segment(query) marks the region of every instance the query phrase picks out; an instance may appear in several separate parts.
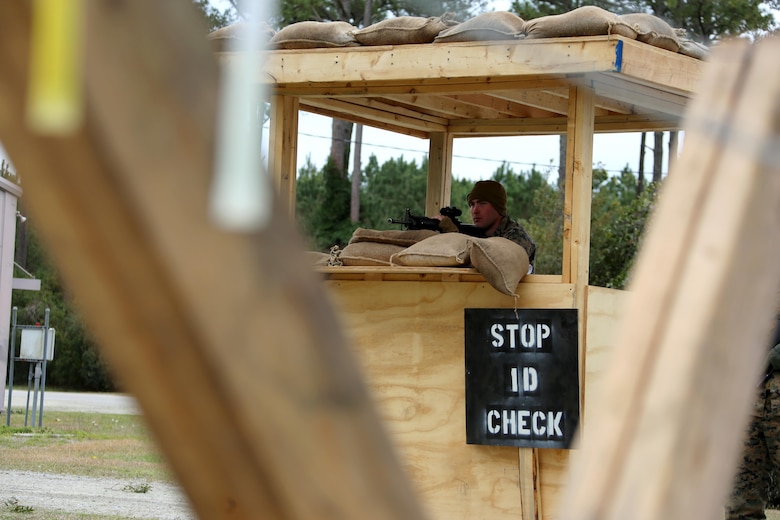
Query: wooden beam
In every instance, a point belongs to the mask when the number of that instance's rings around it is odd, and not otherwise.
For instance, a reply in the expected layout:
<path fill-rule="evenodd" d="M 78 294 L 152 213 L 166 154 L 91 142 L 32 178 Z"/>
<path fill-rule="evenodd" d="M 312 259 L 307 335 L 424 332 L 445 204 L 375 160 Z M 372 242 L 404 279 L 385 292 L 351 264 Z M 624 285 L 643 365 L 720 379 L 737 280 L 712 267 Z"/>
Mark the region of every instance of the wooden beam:
<path fill-rule="evenodd" d="M 407 135 L 424 139 L 428 138 L 429 132 L 392 124 L 385 121 L 379 121 L 367 118 L 360 115 L 344 113 L 344 112 L 323 106 L 310 105 L 305 101 L 301 101 L 299 109 L 312 113 L 328 117 L 341 119 L 355 123 L 359 123 L 368 126 L 400 134 Z"/>
<path fill-rule="evenodd" d="M 89 95 L 83 126 L 73 134 L 55 137 L 30 133 L 25 115 L 32 2 L 0 2 L 0 66 L 0 138 L 24 180 L 27 205 L 39 231 L 117 377 L 137 398 L 149 425 L 200 518 L 280 519 L 365 518 L 423 518 L 408 482 L 397 461 L 323 290 L 303 259 L 301 242 L 287 216 L 276 206 L 270 226 L 253 236 L 217 230 L 208 213 L 219 70 L 205 38 L 201 17 L 190 2 L 92 0 L 86 3 L 89 46 L 85 47 L 85 92 Z"/>
<path fill-rule="evenodd" d="M 428 178 L 426 196 L 426 215 L 437 215 L 442 208 L 451 204 L 451 198 L 453 138 L 451 134 L 444 132 L 433 132 L 430 137 Z"/>
<path fill-rule="evenodd" d="M 446 130 L 446 121 L 437 122 L 429 121 L 430 117 L 422 118 L 417 115 L 403 115 L 390 111 L 336 99 L 315 98 L 306 100 L 306 105 L 312 107 L 319 107 L 336 113 L 353 114 L 349 120 L 358 119 L 383 123 L 395 126 L 401 126 L 422 132 L 441 131 Z"/>
<path fill-rule="evenodd" d="M 568 113 L 568 87 L 564 88 L 556 89 L 555 93 L 560 92 L 559 96 L 548 90 L 536 89 L 508 90 L 493 92 L 491 94 L 498 98 L 513 101 L 525 105 L 541 109 L 554 114 L 565 115 Z"/>
<path fill-rule="evenodd" d="M 515 135 L 543 135 L 560 134 L 566 132 L 566 118 L 561 118 L 525 119 L 476 120 L 454 120 L 450 122 L 449 131 L 458 137 L 465 136 Z"/>
<path fill-rule="evenodd" d="M 382 96 L 416 94 L 461 94 L 479 92 L 487 92 L 496 90 L 551 89 L 567 88 L 573 80 L 562 75 L 532 75 L 522 78 L 499 78 L 483 77 L 462 79 L 458 78 L 432 78 L 402 81 L 389 81 L 379 83 L 364 81 L 354 81 L 347 83 L 332 82 L 311 84 L 275 84 L 272 88 L 273 92 L 280 95 L 300 96 L 305 98 L 318 97 L 351 97 Z"/>
<path fill-rule="evenodd" d="M 592 37 L 577 39 L 576 46 L 566 39 L 520 40 L 516 42 L 465 42 L 433 44 L 365 47 L 354 47 L 346 49 L 317 49 L 278 51 L 268 52 L 265 66 L 258 74 L 258 81 L 271 84 L 311 84 L 323 82 L 347 83 L 352 81 L 380 83 L 391 81 L 407 81 L 417 83 L 426 79 L 440 79 L 508 78 L 519 79 L 540 74 L 571 74 L 615 70 L 615 49 L 620 38 Z M 223 59 L 230 59 L 230 54 L 223 54 Z"/>
<path fill-rule="evenodd" d="M 539 459 L 537 449 L 529 448 L 520 448 L 518 451 L 518 464 L 520 476 L 521 500 L 521 518 L 524 520 L 540 520 L 544 518 L 543 511 L 543 503 L 541 489 Z"/>
<path fill-rule="evenodd" d="M 449 96 L 437 95 L 431 95 L 414 94 L 410 95 L 400 95 L 384 96 L 387 98 L 405 105 L 413 105 L 417 110 L 440 114 L 446 117 L 453 118 L 484 119 L 488 119 L 492 116 L 498 116 L 497 112 L 493 110 L 486 110 L 481 106 L 475 106 L 474 104 L 465 102 Z"/>
<path fill-rule="evenodd" d="M 715 47 L 684 125 L 686 140 L 684 150 L 667 179 L 633 273 L 629 301 L 616 335 L 616 348 L 585 427 L 581 453 L 571 467 L 561 517 L 572 520 L 601 519 L 660 520 L 674 518 L 722 518 L 755 395 L 756 384 L 764 367 L 768 337 L 774 325 L 780 279 L 780 159 L 778 155 L 780 99 L 780 70 L 775 66 L 780 48 L 780 39 L 766 39 L 755 45 L 737 40 Z"/>
<path fill-rule="evenodd" d="M 643 43 L 638 41 L 620 38 L 621 56 L 619 70 L 620 76 L 627 80 L 648 85 L 665 85 L 665 90 L 688 97 L 694 93 L 701 80 L 704 62 L 700 60 Z"/>
<path fill-rule="evenodd" d="M 518 117 L 524 118 L 537 117 L 553 117 L 556 115 L 548 111 L 528 106 L 505 99 L 500 98 L 485 94 L 461 94 L 449 96 L 453 99 L 469 104 L 487 109 L 495 113 L 495 118 Z"/>
<path fill-rule="evenodd" d="M 591 77 L 591 85 L 599 97 L 615 100 L 626 104 L 639 106 L 652 111 L 673 115 L 683 114 L 688 104 L 688 97 L 685 95 L 659 90 L 655 88 L 627 80 L 620 75 L 614 74 L 604 74 Z"/>
<path fill-rule="evenodd" d="M 288 215 L 294 216 L 296 204 L 298 119 L 299 104 L 297 98 L 286 96 L 271 96 L 271 104 L 269 128 L 269 173 L 273 179 L 279 202 Z"/>
<path fill-rule="evenodd" d="M 459 137 L 474 137 L 520 135 L 558 135 L 566 132 L 567 124 L 565 118 L 546 118 L 544 119 L 511 119 L 489 120 L 453 120 L 448 127 L 450 132 Z M 604 116 L 595 117 L 594 129 L 596 133 L 623 132 L 632 132 L 638 129 L 663 131 L 670 130 L 679 130 L 681 122 L 681 117 L 664 114 L 638 114 L 624 116 L 620 115 Z"/>

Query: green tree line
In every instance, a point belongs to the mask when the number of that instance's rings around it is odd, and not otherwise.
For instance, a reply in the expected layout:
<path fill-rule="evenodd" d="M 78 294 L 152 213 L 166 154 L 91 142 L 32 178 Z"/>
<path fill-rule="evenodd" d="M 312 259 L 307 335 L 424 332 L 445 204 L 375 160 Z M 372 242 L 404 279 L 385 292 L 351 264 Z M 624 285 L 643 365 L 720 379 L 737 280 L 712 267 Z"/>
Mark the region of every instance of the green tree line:
<path fill-rule="evenodd" d="M 385 229 L 402 229 L 399 225 L 389 224 L 388 217 L 400 218 L 407 207 L 415 214 L 424 215 L 428 165 L 425 159 L 419 164 L 399 156 L 380 165 L 372 154 L 361 175 L 361 208 L 359 222 L 351 223 L 348 208 L 351 178 L 341 176 L 330 160 L 319 170 L 309 162 L 299 170 L 296 203 L 297 222 L 311 249 L 326 252 L 334 245 L 344 248 L 356 228 Z M 626 286 L 635 254 L 656 194 L 656 183 L 643 190 L 637 190 L 638 178 L 629 168 L 624 169 L 620 175 L 610 176 L 600 167 L 593 170 L 592 224 L 591 229 L 590 279 L 593 285 L 622 289 Z M 562 269 L 563 225 L 563 190 L 537 168 L 518 173 L 505 163 L 496 169 L 489 178 L 504 184 L 508 194 L 507 213 L 524 226 L 537 244 L 536 272 L 542 274 L 560 274 Z M 466 198 L 475 181 L 465 179 L 452 179 L 451 204 L 463 210 L 462 221 L 469 222 Z"/>

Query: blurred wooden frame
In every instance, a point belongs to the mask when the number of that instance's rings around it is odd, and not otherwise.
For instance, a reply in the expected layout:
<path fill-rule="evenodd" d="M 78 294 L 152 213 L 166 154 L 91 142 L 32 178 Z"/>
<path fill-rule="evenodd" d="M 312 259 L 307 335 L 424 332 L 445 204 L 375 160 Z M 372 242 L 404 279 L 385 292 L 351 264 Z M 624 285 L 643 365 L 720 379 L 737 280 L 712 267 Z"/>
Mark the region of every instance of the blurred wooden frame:
<path fill-rule="evenodd" d="M 207 215 L 219 68 L 192 3 L 137 0 L 130 2 L 89 1 L 85 71 L 88 98 L 84 126 L 71 136 L 47 137 L 30 133 L 25 124 L 24 102 L 27 85 L 31 2 L 0 3 L 0 136 L 23 179 L 28 210 L 120 380 L 138 399 L 145 416 L 200 518 L 367 518 L 421 518 L 421 512 L 387 438 L 322 287 L 300 254 L 303 248 L 286 214 L 277 211 L 267 230 L 254 236 L 231 234 L 215 229 Z"/>
<path fill-rule="evenodd" d="M 665 183 L 633 276 L 631 300 L 616 335 L 617 348 L 590 413 L 581 452 L 572 466 L 561 517 L 571 520 L 722 518 L 758 380 L 765 361 L 768 336 L 773 327 L 780 287 L 780 72 L 775 64 L 780 40 L 770 39 L 753 46 L 743 40 L 728 42 L 715 49 L 696 98 L 686 114 L 684 150 Z"/>
<path fill-rule="evenodd" d="M 333 312 L 315 278 L 294 254 L 302 249 L 283 211 L 277 211 L 268 230 L 255 236 L 227 234 L 213 228 L 206 211 L 211 167 L 218 69 L 188 2 L 127 2 L 90 2 L 86 76 L 88 99 L 85 126 L 75 135 L 55 138 L 31 134 L 23 124 L 30 18 L 29 2 L 0 2 L 0 136 L 22 176 L 29 210 L 120 379 L 137 396 L 148 421 L 201 518 L 422 518 L 422 513 L 376 415 Z M 723 499 L 750 399 L 750 380 L 759 364 L 762 325 L 770 316 L 778 282 L 780 175 L 777 162 L 780 78 L 773 61 L 778 41 L 755 46 L 727 45 L 716 54 L 686 131 L 685 152 L 669 181 L 637 271 L 634 296 L 619 341 L 636 346 L 620 350 L 604 384 L 604 400 L 588 420 L 592 426 L 574 470 L 562 518 L 712 518 Z"/>

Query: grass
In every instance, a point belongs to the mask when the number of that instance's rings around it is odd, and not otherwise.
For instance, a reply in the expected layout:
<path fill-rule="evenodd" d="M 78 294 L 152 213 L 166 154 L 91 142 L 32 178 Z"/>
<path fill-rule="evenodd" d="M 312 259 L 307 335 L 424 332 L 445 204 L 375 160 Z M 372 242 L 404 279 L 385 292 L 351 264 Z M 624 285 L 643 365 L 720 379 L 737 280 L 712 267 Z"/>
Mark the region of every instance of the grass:
<path fill-rule="evenodd" d="M 10 426 L 5 426 L 6 416 L 0 414 L 0 458 L 4 470 L 17 470 L 111 478 L 130 479 L 137 483 L 126 486 L 126 492 L 145 493 L 149 491 L 154 481 L 173 482 L 167 463 L 151 438 L 141 416 L 48 411 L 43 417 L 43 428 L 24 427 L 24 411 L 12 410 Z M 106 520 L 123 518 L 35 509 L 19 502 L 15 497 L 3 497 L 0 507 L 0 520 Z"/>
<path fill-rule="evenodd" d="M 141 416 L 62 412 L 45 412 L 42 428 L 24 428 L 24 413 L 11 412 L 11 426 L 5 426 L 5 415 L 0 426 L 0 458 L 3 462 L 3 469 L 153 481 L 172 482 L 169 466 L 151 438 Z"/>

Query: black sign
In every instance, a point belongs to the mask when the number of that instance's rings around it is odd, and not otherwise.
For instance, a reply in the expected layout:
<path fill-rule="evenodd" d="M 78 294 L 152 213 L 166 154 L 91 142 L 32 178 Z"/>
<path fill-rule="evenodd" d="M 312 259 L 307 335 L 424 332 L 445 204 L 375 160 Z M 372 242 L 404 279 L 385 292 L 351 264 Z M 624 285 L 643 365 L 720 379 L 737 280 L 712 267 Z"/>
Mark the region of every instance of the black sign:
<path fill-rule="evenodd" d="M 465 309 L 466 435 L 469 444 L 548 448 L 569 448 L 579 421 L 578 334 L 577 309 Z"/>

